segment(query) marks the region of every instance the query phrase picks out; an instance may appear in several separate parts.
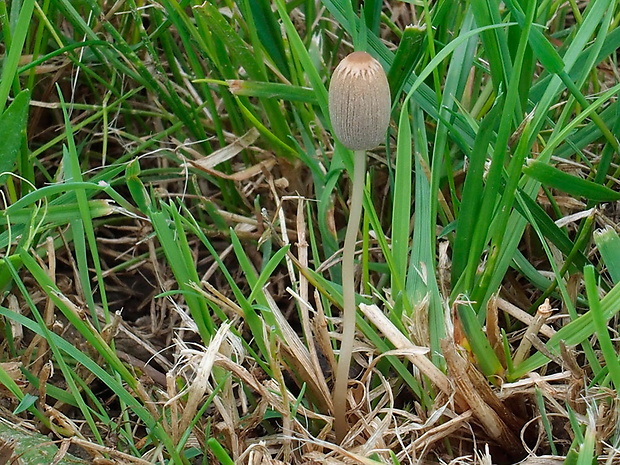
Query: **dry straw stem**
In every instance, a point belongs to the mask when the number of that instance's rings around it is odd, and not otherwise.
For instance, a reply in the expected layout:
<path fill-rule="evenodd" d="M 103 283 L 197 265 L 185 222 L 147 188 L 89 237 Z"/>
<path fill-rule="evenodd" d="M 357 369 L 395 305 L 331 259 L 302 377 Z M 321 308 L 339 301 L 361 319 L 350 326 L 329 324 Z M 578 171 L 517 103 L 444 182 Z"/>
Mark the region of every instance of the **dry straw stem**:
<path fill-rule="evenodd" d="M 365 175 L 365 151 L 374 148 L 383 141 L 389 124 L 391 105 L 390 89 L 385 73 L 379 62 L 365 52 L 354 52 L 341 61 L 334 71 L 329 89 L 329 113 L 335 136 L 346 147 L 355 151 L 351 206 L 343 250 L 342 266 L 343 286 L 343 332 L 334 390 L 335 421 L 336 439 L 341 443 L 347 431 L 346 413 L 347 409 L 347 390 L 349 370 L 355 330 L 355 317 L 354 260 L 355 245 L 362 208 L 363 187 Z"/>
<path fill-rule="evenodd" d="M 457 352 L 454 342 L 445 339 L 441 341 L 441 346 L 451 378 L 455 388 L 464 398 L 478 421 L 489 436 L 511 453 L 521 451 L 521 446 L 513 430 L 509 427 L 495 409 L 487 403 L 489 399 L 487 394 L 490 390 L 486 381 L 471 376 L 468 369 L 469 362 L 462 358 Z M 502 406 L 501 401 L 497 401 Z"/>
<path fill-rule="evenodd" d="M 448 396 L 454 396 L 457 411 L 466 412 L 469 408 L 483 427 L 489 436 L 503 444 L 508 450 L 519 450 L 519 444 L 513 432 L 519 430 L 521 423 L 507 410 L 488 385 L 487 381 L 475 369 L 470 363 L 458 355 L 454 343 L 446 340 L 442 341 L 442 349 L 451 375 L 450 379 L 442 372 L 425 356 L 416 352 L 417 347 L 392 323 L 376 305 L 367 305 L 361 304 L 360 309 L 365 316 L 397 349 L 410 351 L 407 357 L 432 383 Z"/>
<path fill-rule="evenodd" d="M 209 344 L 205 351 L 199 355 L 200 361 L 196 370 L 196 375 L 189 385 L 187 401 L 185 407 L 180 423 L 179 431 L 186 431 L 199 408 L 200 403 L 209 387 L 209 382 L 208 380 L 211 375 L 213 366 L 217 355 L 229 332 L 231 323 L 225 322 L 220 328 Z M 172 399 L 168 402 L 174 401 Z"/>
<path fill-rule="evenodd" d="M 534 336 L 537 336 L 542 326 L 552 313 L 552 309 L 548 297 L 538 308 L 536 315 L 529 325 L 513 358 L 514 365 L 517 366 L 522 362 L 523 362 L 529 353 L 532 343 L 531 341 Z"/>
<path fill-rule="evenodd" d="M 429 448 L 431 444 L 444 439 L 450 436 L 457 431 L 467 425 L 473 415 L 472 410 L 467 410 L 467 411 L 427 431 L 413 442 L 413 450 L 418 451 Z"/>
<path fill-rule="evenodd" d="M 302 379 L 306 384 L 317 404 L 322 412 L 333 411 L 333 406 L 327 383 L 319 367 L 314 364 L 309 350 L 297 334 L 281 311 L 277 304 L 269 293 L 265 292 L 268 304 L 276 320 L 284 341 L 281 348 L 283 350 L 286 361 L 290 366 Z"/>
<path fill-rule="evenodd" d="M 422 374 L 429 378 L 432 384 L 440 389 L 445 394 L 449 397 L 454 393 L 449 380 L 445 374 L 438 368 L 425 356 L 419 353 L 419 349 L 426 349 L 414 345 L 389 319 L 376 305 L 369 305 L 361 304 L 360 309 L 364 315 L 394 346 L 398 350 L 403 350 L 408 352 L 407 358 L 419 369 Z M 457 393 L 456 398 L 457 404 L 464 410 L 468 407 L 463 401 L 461 401 Z"/>
<path fill-rule="evenodd" d="M 487 315 L 487 327 L 486 332 L 488 341 L 491 347 L 498 358 L 502 366 L 506 366 L 506 359 L 503 344 L 503 340 L 500 333 L 501 333 L 497 303 L 497 296 L 495 295 L 488 300 L 486 313 Z"/>
<path fill-rule="evenodd" d="M 98 460 L 104 460 L 102 456 L 103 455 L 116 459 L 114 463 L 120 463 L 142 465 L 148 465 L 153 463 L 152 461 L 141 459 L 143 458 L 135 457 L 117 450 L 113 447 L 103 446 L 87 440 L 75 436 L 70 438 L 62 440 L 61 447 L 72 445 L 76 445 L 84 449 Z M 53 463 L 57 463 L 55 460 Z"/>
<path fill-rule="evenodd" d="M 505 300 L 500 297 L 499 296 L 496 300 L 498 308 L 504 311 L 518 320 L 528 325 L 529 326 L 534 322 L 535 316 L 533 316 L 509 302 Z M 541 334 L 548 338 L 552 338 L 556 331 L 551 327 L 545 324 L 543 324 L 539 329 Z"/>

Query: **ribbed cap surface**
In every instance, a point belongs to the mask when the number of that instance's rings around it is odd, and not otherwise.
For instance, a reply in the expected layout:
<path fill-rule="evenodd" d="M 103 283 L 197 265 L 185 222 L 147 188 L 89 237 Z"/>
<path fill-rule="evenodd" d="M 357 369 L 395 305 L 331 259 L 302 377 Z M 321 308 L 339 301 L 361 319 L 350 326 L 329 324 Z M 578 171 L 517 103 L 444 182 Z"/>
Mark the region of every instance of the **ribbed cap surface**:
<path fill-rule="evenodd" d="M 365 52 L 354 52 L 343 59 L 333 72 L 329 89 L 329 112 L 334 133 L 343 145 L 352 150 L 369 150 L 383 142 L 390 118 L 391 101 L 389 85 L 384 71 L 380 63 L 369 54 Z"/>

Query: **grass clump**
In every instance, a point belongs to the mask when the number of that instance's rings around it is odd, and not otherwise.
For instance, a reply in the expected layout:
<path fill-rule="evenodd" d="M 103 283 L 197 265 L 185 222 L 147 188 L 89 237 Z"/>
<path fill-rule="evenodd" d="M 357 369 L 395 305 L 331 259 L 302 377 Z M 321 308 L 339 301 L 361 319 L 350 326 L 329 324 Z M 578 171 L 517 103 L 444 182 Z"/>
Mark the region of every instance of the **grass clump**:
<path fill-rule="evenodd" d="M 387 463 L 515 463 L 528 457 L 574 464 L 616 461 L 619 368 L 616 330 L 620 297 L 618 203 L 618 4 L 612 0 L 580 2 L 399 2 L 331 0 L 110 3 L 26 0 L 0 4 L 2 68 L 0 84 L 0 177 L 3 205 L 0 239 L 1 382 L 3 407 L 89 461 L 106 459 L 120 463 L 372 462 Z M 366 176 L 354 175 L 354 153 L 332 140 L 327 87 L 335 65 L 355 48 L 367 50 L 386 70 L 393 102 L 385 148 L 370 150 Z M 342 330 L 345 286 L 353 281 L 356 324 L 349 387 L 333 392 Z M 358 246 L 353 265 L 342 257 L 352 178 L 361 185 L 363 207 L 361 224 L 349 233 Z M 346 412 L 344 435 L 333 432 L 336 411 Z"/>

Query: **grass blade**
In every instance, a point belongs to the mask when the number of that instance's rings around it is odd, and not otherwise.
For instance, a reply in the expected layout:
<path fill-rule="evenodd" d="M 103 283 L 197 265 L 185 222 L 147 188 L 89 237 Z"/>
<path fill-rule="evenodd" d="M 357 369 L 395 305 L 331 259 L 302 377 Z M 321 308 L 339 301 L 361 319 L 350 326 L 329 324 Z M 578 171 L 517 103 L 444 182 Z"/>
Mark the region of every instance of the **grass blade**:
<path fill-rule="evenodd" d="M 4 112 L 11 88 L 16 82 L 19 61 L 29 28 L 31 20 L 35 2 L 34 0 L 24 0 L 21 6 L 18 19 L 13 32 L 10 47 L 5 52 L 0 80 L 0 116 Z M 5 35 L 11 32 L 5 31 Z"/>
<path fill-rule="evenodd" d="M 576 197 L 583 197 L 596 202 L 607 202 L 620 200 L 620 193 L 614 191 L 600 184 L 573 176 L 550 165 L 539 161 L 530 159 L 523 168 L 523 173 L 535 179 L 545 185 L 567 193 Z"/>
<path fill-rule="evenodd" d="M 8 176 L 1 173 L 7 173 L 11 172 L 21 148 L 25 136 L 30 97 L 30 92 L 26 90 L 19 93 L 11 104 L 4 113 L 0 112 L 0 133 L 5 135 L 2 145 L 0 147 L 0 186 L 4 185 Z"/>
<path fill-rule="evenodd" d="M 610 337 L 606 319 L 601 308 L 595 277 L 594 267 L 590 265 L 584 268 L 584 277 L 589 306 L 593 322 L 606 365 L 616 390 L 620 388 L 620 363 L 618 359 L 618 355 Z"/>
<path fill-rule="evenodd" d="M 602 230 L 598 230 L 594 232 L 594 240 L 614 284 L 618 284 L 620 281 L 620 238 L 615 230 L 608 226 Z"/>

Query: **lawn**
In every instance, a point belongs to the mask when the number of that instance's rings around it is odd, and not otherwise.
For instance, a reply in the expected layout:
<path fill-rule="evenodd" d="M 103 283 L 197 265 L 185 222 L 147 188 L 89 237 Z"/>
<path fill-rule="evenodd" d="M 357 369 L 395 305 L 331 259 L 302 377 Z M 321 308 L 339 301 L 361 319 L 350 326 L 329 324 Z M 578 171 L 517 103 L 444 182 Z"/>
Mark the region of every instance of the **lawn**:
<path fill-rule="evenodd" d="M 29 463 L 220 464 L 540 464 L 611 464 L 620 462 L 620 374 L 618 322 L 620 315 L 620 122 L 618 62 L 620 7 L 615 0 L 400 0 L 180 0 L 142 1 L 0 0 L 0 393 L 0 419 L 21 432 L 0 430 L 0 454 Z M 28 457 L 29 435 L 50 447 L 42 461 Z"/>

